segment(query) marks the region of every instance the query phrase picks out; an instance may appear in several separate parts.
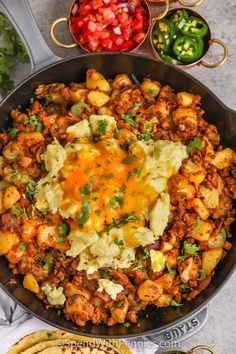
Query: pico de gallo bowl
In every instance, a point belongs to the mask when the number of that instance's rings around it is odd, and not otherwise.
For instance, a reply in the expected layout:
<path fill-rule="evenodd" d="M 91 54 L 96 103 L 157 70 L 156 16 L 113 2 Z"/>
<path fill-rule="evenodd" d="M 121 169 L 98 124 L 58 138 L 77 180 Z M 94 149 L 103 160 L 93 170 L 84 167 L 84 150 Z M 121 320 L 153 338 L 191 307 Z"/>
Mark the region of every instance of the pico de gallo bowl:
<path fill-rule="evenodd" d="M 141 0 L 76 0 L 73 4 L 70 15 L 69 22 L 70 29 L 73 36 L 77 43 L 85 50 L 91 52 L 96 52 L 107 51 L 112 52 L 117 51 L 130 52 L 137 48 L 145 39 L 149 28 L 149 18 L 150 16 L 148 7 L 145 1 Z"/>

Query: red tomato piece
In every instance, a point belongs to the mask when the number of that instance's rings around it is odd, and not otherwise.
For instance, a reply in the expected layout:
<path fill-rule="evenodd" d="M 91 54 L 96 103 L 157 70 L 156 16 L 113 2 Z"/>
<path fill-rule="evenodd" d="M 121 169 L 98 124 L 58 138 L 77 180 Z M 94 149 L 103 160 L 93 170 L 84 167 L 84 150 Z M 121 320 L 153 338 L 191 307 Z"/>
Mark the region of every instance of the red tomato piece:
<path fill-rule="evenodd" d="M 145 38 L 146 34 L 143 32 L 139 32 L 138 34 L 133 37 L 134 42 L 139 43 L 141 43 L 144 38 Z"/>
<path fill-rule="evenodd" d="M 95 8 L 95 10 L 103 6 L 104 5 L 102 0 L 92 0 L 92 6 L 94 10 Z"/>

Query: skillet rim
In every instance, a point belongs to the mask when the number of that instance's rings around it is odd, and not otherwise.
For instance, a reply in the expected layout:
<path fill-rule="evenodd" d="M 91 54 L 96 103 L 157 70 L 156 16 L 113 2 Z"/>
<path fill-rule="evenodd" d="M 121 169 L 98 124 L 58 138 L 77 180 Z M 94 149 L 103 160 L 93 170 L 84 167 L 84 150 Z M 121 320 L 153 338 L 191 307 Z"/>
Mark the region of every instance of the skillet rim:
<path fill-rule="evenodd" d="M 33 316 L 49 325 L 68 332 L 89 337 L 108 339 L 111 338 L 118 339 L 131 338 L 135 338 L 143 336 L 151 336 L 176 326 L 180 322 L 185 322 L 195 314 L 199 312 L 216 296 L 233 274 L 236 268 L 236 261 L 231 269 L 221 282 L 220 284 L 214 291 L 202 304 L 198 305 L 186 315 L 160 327 L 157 329 L 153 329 L 137 333 L 113 335 L 107 335 L 103 334 L 99 335 L 91 333 L 85 333 L 75 329 L 69 329 L 54 323 L 31 310 L 19 300 L 15 298 L 15 296 L 0 283 L 1 289 L 22 308 Z M 138 54 L 117 52 L 112 53 L 110 52 L 103 52 L 99 53 L 87 53 L 80 55 L 62 59 L 46 66 L 46 67 L 39 69 L 21 82 L 3 99 L 0 105 L 0 110 L 10 97 L 12 95 L 24 85 L 39 74 L 55 66 L 81 58 L 100 56 L 108 56 L 112 57 L 116 56 L 133 57 L 140 58 L 149 61 L 155 62 L 162 66 L 169 67 L 180 74 L 181 76 L 186 77 L 200 86 L 213 98 L 213 100 L 220 104 L 225 111 L 234 115 L 236 120 L 236 111 L 225 105 L 223 101 L 216 96 L 207 86 L 191 75 L 173 65 L 157 60 L 157 59 L 148 57 L 142 54 Z"/>

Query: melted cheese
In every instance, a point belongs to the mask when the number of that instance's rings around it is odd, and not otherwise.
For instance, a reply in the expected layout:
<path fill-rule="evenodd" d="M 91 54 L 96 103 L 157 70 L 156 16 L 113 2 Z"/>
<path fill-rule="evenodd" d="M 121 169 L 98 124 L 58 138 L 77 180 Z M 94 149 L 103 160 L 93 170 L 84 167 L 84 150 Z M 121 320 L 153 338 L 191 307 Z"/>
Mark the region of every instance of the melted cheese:
<path fill-rule="evenodd" d="M 74 257 L 81 255 L 78 270 L 86 270 L 89 274 L 103 267 L 122 268 L 128 268 L 135 259 L 135 249 L 154 242 L 163 232 L 168 223 L 170 216 L 170 199 L 167 190 L 167 179 L 177 172 L 183 160 L 187 155 L 185 146 L 178 142 L 163 141 L 151 142 L 138 141 L 130 146 L 129 151 L 125 151 L 121 148 L 118 140 L 114 139 L 111 135 L 116 126 L 113 117 L 103 116 L 91 116 L 89 121 L 82 121 L 67 129 L 68 134 L 80 140 L 72 144 L 68 143 L 64 148 L 56 141 L 49 145 L 43 157 L 49 175 L 39 181 L 36 190 L 36 207 L 41 210 L 47 208 L 54 214 L 58 212 L 63 218 L 67 218 L 70 225 L 70 233 L 68 238 L 70 245 L 67 255 Z M 108 129 L 109 133 L 96 142 L 89 141 L 83 138 L 91 138 L 90 133 L 98 135 L 99 121 L 104 121 L 100 127 Z"/>
<path fill-rule="evenodd" d="M 104 290 L 109 295 L 110 295 L 113 300 L 116 300 L 117 294 L 118 294 L 123 290 L 124 290 L 123 286 L 122 286 L 119 284 L 117 284 L 107 279 L 98 279 L 99 287 L 97 291 L 102 291 Z"/>

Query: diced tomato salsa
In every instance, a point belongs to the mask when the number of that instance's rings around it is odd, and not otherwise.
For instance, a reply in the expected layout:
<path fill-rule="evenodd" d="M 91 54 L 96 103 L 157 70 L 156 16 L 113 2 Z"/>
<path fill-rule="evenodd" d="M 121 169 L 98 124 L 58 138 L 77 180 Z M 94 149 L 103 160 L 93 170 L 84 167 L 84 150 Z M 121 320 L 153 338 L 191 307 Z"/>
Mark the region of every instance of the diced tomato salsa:
<path fill-rule="evenodd" d="M 145 37 L 148 30 L 149 20 L 149 13 L 146 4 L 141 0 L 77 0 L 72 9 L 70 19 L 70 28 L 72 33 L 79 44 L 89 51 L 95 52 L 108 51 L 131 51 L 141 43 Z"/>

